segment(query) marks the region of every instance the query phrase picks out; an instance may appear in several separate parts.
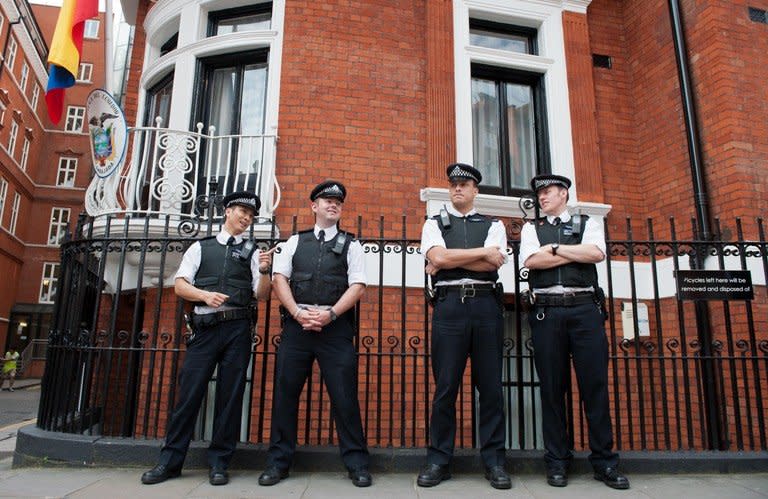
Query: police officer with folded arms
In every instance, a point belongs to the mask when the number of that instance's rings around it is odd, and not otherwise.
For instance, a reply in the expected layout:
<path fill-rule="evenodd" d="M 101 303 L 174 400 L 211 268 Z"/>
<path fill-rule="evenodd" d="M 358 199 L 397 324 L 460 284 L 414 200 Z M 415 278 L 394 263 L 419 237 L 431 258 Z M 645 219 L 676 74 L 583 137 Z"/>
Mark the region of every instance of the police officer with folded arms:
<path fill-rule="evenodd" d="M 350 312 L 363 294 L 366 286 L 363 249 L 350 233 L 339 230 L 338 225 L 347 191 L 340 182 L 330 180 L 317 185 L 310 193 L 311 208 L 315 216 L 315 226 L 290 237 L 275 258 L 273 284 L 276 294 L 282 305 L 284 322 L 276 363 L 276 374 L 267 465 L 257 482 L 263 486 L 273 486 L 288 476 L 296 446 L 299 398 L 316 358 L 319 365 L 331 402 L 342 460 L 354 485 L 365 488 L 373 483 L 368 468 L 369 456 L 363 431 L 357 393 L 358 363 L 353 341 L 354 331 Z"/>
<path fill-rule="evenodd" d="M 456 430 L 456 400 L 468 357 L 471 357 L 472 379 L 479 392 L 479 437 L 486 478 L 495 489 L 509 489 L 512 481 L 505 470 L 505 426 L 502 388 L 503 292 L 498 284 L 498 270 L 506 261 L 507 238 L 503 222 L 477 213 L 473 205 L 482 177 L 480 171 L 469 165 L 457 163 L 447 167 L 451 203 L 425 222 L 422 232 L 421 249 L 427 260 L 426 272 L 431 275 L 435 286 L 431 350 L 432 369 L 435 381 L 426 467 L 418 475 L 417 484 L 422 487 L 434 486 L 451 477 L 449 467 L 453 455 Z"/>
<path fill-rule="evenodd" d="M 188 341 L 180 376 L 179 399 L 168 424 L 167 435 L 156 466 L 142 475 L 141 480 L 143 484 L 154 484 L 179 476 L 187 453 L 199 410 L 213 372 L 217 367 L 216 392 L 212 437 L 207 453 L 210 485 L 223 485 L 229 482 L 228 467 L 240 433 L 243 396 L 252 343 L 252 299 L 267 299 L 271 289 L 270 274 L 272 250 L 261 253 L 253 242 L 244 238 L 260 208 L 260 199 L 253 193 L 241 191 L 224 196 L 225 221 L 221 231 L 214 237 L 205 238 L 192 244 L 185 253 L 175 277 L 175 291 L 178 296 L 195 304 L 192 322 L 192 333 Z"/>
<path fill-rule="evenodd" d="M 586 215 L 571 215 L 566 208 L 571 179 L 557 175 L 541 175 L 533 178 L 531 184 L 543 216 L 530 223 L 525 224 L 521 233 L 520 261 L 529 271 L 530 300 L 532 305 L 529 316 L 542 403 L 542 424 L 548 485 L 566 487 L 568 467 L 573 456 L 569 443 L 565 399 L 571 366 L 571 356 L 587 420 L 591 453 L 589 459 L 594 471 L 594 478 L 615 489 L 629 489 L 629 480 L 618 471 L 619 455 L 613 451 L 613 439 L 610 416 L 607 379 L 608 359 L 608 344 L 604 327 L 603 296 L 598 284 L 596 265 L 605 258 L 606 245 L 602 224 Z"/>

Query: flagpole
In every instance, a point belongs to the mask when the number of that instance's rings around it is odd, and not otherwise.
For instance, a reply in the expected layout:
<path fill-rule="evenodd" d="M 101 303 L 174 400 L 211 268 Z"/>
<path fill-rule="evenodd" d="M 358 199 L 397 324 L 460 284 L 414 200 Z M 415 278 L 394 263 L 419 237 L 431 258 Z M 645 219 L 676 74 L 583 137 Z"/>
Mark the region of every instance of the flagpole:
<path fill-rule="evenodd" d="M 113 50 L 113 17 L 112 0 L 105 0 L 105 48 L 105 79 L 104 88 L 111 96 L 113 93 L 113 75 L 114 77 L 113 59 L 114 55 Z"/>

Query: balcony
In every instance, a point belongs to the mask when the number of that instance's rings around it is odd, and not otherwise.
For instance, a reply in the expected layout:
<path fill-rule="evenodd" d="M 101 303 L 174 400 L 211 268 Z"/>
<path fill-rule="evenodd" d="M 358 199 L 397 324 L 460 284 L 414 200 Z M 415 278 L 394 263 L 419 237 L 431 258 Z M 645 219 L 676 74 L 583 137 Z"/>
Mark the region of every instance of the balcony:
<path fill-rule="evenodd" d="M 157 118 L 155 127 L 129 127 L 127 160 L 112 174 L 106 177 L 94 176 L 85 193 L 85 208 L 89 216 L 81 230 L 91 239 L 119 240 L 140 239 L 147 241 L 177 237 L 197 238 L 216 229 L 223 221 L 223 210 L 219 205 L 221 198 L 234 191 L 245 190 L 257 193 L 262 201 L 261 213 L 253 226 L 253 237 L 259 239 L 275 238 L 275 228 L 270 220 L 280 201 L 280 188 L 275 175 L 274 163 L 277 135 L 216 135 L 215 127 L 211 127 L 204 133 L 202 124 L 198 123 L 195 131 L 175 130 L 161 127 L 161 119 Z M 149 254 L 143 262 L 126 259 L 121 265 L 119 253 L 110 250 L 103 255 L 106 259 L 105 278 L 108 284 L 106 290 L 115 289 L 119 280 L 135 282 L 139 272 L 146 277 L 137 282 L 168 282 L 169 273 L 161 281 L 159 254 Z M 179 263 L 166 261 L 164 267 L 170 273 Z"/>

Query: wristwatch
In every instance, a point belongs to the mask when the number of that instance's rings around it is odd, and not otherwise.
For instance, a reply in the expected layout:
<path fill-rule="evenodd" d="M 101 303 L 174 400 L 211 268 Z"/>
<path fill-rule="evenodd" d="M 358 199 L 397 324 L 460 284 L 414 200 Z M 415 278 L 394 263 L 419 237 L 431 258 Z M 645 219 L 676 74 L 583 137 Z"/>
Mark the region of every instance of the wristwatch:
<path fill-rule="evenodd" d="M 272 269 L 273 268 L 269 267 L 265 270 L 259 269 L 259 274 L 264 275 L 270 274 L 270 273 Z"/>
<path fill-rule="evenodd" d="M 337 319 L 337 315 L 332 308 L 330 310 L 329 308 L 329 313 L 331 322 L 335 321 Z"/>
<path fill-rule="evenodd" d="M 551 251 L 553 256 L 557 255 L 557 251 L 559 247 L 559 245 L 558 243 L 554 243 L 552 244 L 551 245 Z"/>

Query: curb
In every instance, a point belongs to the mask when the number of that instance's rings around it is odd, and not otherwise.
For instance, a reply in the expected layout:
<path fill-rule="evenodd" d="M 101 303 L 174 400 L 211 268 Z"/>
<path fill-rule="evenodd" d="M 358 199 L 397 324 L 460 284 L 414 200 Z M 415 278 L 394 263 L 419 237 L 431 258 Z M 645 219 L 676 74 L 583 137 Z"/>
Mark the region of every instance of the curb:
<path fill-rule="evenodd" d="M 47 431 L 30 425 L 18 429 L 13 467 L 42 466 L 91 467 L 153 467 L 163 441 L 70 434 Z M 621 471 L 632 474 L 655 473 L 668 474 L 691 473 L 741 473 L 764 472 L 768 467 L 768 452 L 684 451 L 621 451 Z M 425 463 L 426 451 L 420 448 L 370 448 L 371 460 L 370 467 L 373 472 L 417 472 Z M 297 449 L 292 467 L 293 471 L 344 471 L 337 446 L 302 446 Z M 515 474 L 544 473 L 545 469 L 541 450 L 509 450 L 507 454 L 507 469 Z M 231 464 L 231 469 L 259 469 L 265 466 L 267 444 L 239 444 Z M 457 449 L 452 462 L 452 471 L 457 472 L 483 472 L 483 466 L 477 449 Z M 186 469 L 207 469 L 207 442 L 193 441 L 184 464 Z M 590 473 L 591 469 L 587 452 L 577 452 L 570 468 L 572 473 Z"/>

